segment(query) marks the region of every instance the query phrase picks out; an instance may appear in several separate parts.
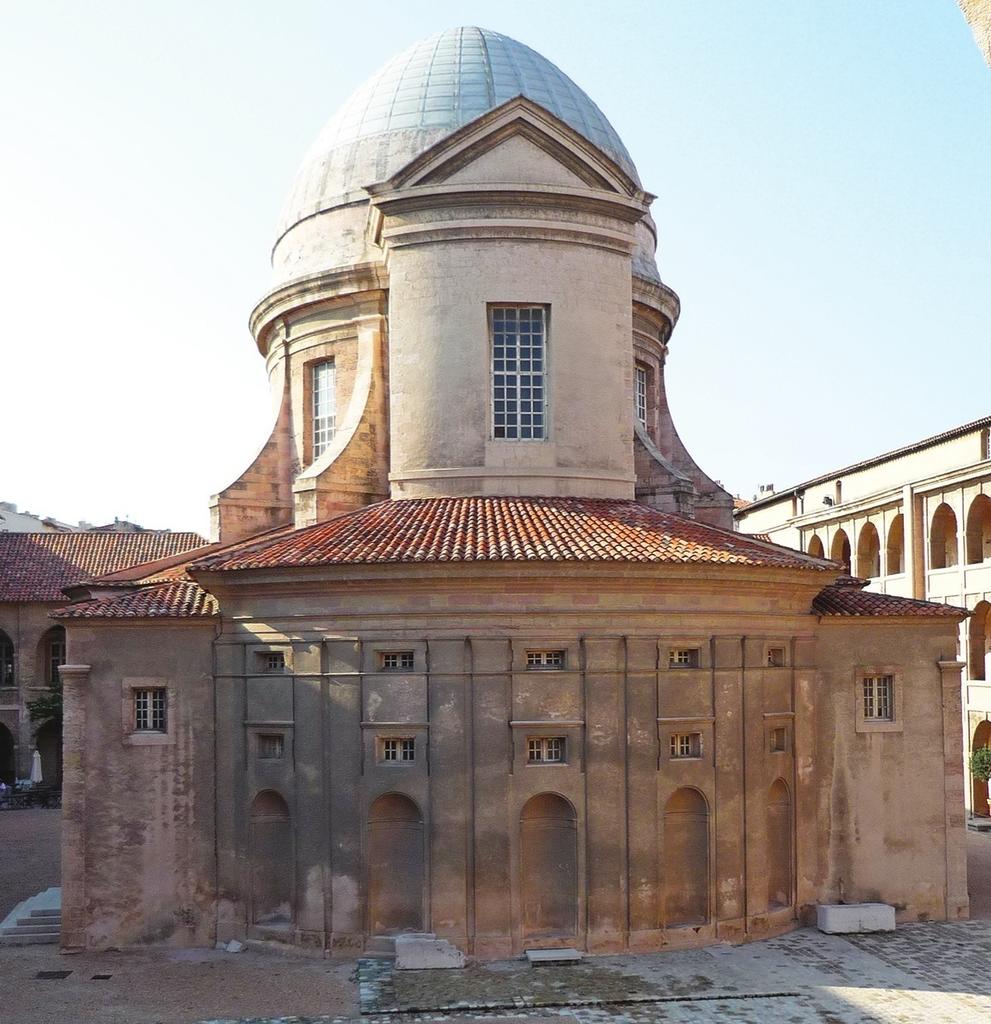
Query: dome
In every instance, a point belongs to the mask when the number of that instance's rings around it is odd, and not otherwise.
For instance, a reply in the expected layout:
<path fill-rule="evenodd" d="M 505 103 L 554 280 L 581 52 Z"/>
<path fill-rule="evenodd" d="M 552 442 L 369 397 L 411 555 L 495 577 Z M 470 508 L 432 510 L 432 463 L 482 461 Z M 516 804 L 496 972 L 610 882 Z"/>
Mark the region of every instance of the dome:
<path fill-rule="evenodd" d="M 301 166 L 282 215 L 278 238 L 302 220 L 324 210 L 358 200 L 363 186 L 388 177 L 441 138 L 520 94 L 545 108 L 613 158 L 635 180 L 639 181 L 633 162 L 614 128 L 586 93 L 552 63 L 532 49 L 504 35 L 473 26 L 448 29 L 417 43 L 390 60 L 350 97 L 326 125 Z"/>

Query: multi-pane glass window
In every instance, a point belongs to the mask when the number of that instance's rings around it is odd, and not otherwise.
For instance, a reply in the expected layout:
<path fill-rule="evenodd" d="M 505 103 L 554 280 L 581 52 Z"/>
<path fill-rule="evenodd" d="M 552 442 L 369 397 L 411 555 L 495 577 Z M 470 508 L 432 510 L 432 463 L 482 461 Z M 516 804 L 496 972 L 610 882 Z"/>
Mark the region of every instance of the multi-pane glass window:
<path fill-rule="evenodd" d="M 0 632 L 0 686 L 5 686 L 9 687 L 14 685 L 14 646 L 7 636 Z"/>
<path fill-rule="evenodd" d="M 893 676 L 884 675 L 882 676 L 870 676 L 864 677 L 862 682 L 864 719 L 876 721 L 893 721 L 893 693 L 894 683 Z"/>
<path fill-rule="evenodd" d="M 414 667 L 414 651 L 397 651 L 395 652 L 384 652 L 380 654 L 381 668 L 387 671 L 412 670 Z"/>
<path fill-rule="evenodd" d="M 284 737 L 280 734 L 259 734 L 257 740 L 258 756 L 260 759 L 273 760 L 282 759 L 284 755 Z"/>
<path fill-rule="evenodd" d="M 133 690 L 135 731 L 166 732 L 166 688 L 143 688 Z"/>
<path fill-rule="evenodd" d="M 498 439 L 540 439 L 545 437 L 545 364 L 546 308 L 541 306 L 496 306 L 491 309 L 493 392 L 493 436 Z"/>
<path fill-rule="evenodd" d="M 382 738 L 381 745 L 381 761 L 386 762 L 411 762 L 415 760 L 415 739 L 408 737 Z"/>
<path fill-rule="evenodd" d="M 260 652 L 258 656 L 260 670 L 266 673 L 281 673 L 285 671 L 286 664 L 285 653 L 281 651 L 269 651 L 265 652 Z"/>
<path fill-rule="evenodd" d="M 312 390 L 312 420 L 313 424 L 312 447 L 312 456 L 314 460 L 322 454 L 333 440 L 336 429 L 336 374 L 334 360 L 316 363 L 312 368 L 311 386 Z"/>
<path fill-rule="evenodd" d="M 637 419 L 645 428 L 647 423 L 647 371 L 645 367 L 638 365 L 635 368 L 635 410 Z"/>
<path fill-rule="evenodd" d="M 701 733 L 695 732 L 691 733 L 676 733 L 670 735 L 670 758 L 675 759 L 700 758 L 702 752 L 701 748 L 702 742 Z"/>
<path fill-rule="evenodd" d="M 534 737 L 528 738 L 527 745 L 528 763 L 563 763 L 565 759 L 565 738 L 558 736 L 552 737 Z"/>
<path fill-rule="evenodd" d="M 669 667 L 674 668 L 693 668 L 698 667 L 699 661 L 699 652 L 697 648 L 674 648 L 669 651 Z"/>
<path fill-rule="evenodd" d="M 526 652 L 527 669 L 559 669 L 565 666 L 565 650 L 532 650 Z"/>
<path fill-rule="evenodd" d="M 46 638 L 45 649 L 45 660 L 46 680 L 49 685 L 55 685 L 59 683 L 59 667 L 65 663 L 66 657 L 66 648 L 65 629 L 57 626 Z"/>

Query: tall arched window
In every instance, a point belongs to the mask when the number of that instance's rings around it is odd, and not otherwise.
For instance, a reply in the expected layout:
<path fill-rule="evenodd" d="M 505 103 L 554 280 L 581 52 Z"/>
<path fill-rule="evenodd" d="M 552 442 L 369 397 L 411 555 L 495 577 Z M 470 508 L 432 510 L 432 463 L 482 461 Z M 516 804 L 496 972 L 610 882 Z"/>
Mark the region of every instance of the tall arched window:
<path fill-rule="evenodd" d="M 421 813 L 416 803 L 407 796 L 396 793 L 388 793 L 377 798 L 371 806 L 368 815 L 368 906 L 369 930 L 372 935 L 393 934 L 405 931 L 424 931 L 425 858 L 424 827 Z"/>
<path fill-rule="evenodd" d="M 847 573 L 851 573 L 851 547 L 849 539 L 843 529 L 839 529 L 834 536 L 832 541 L 830 555 L 831 559 L 841 563 Z"/>
<path fill-rule="evenodd" d="M 293 841 L 290 811 L 284 798 L 273 790 L 263 790 L 254 797 L 249 812 L 249 833 L 251 880 L 251 919 L 254 923 L 270 925 L 287 924 L 293 920 Z"/>
<path fill-rule="evenodd" d="M 813 535 L 808 542 L 807 552 L 810 556 L 818 558 L 825 558 L 823 544 L 821 540 L 817 535 Z"/>
<path fill-rule="evenodd" d="M 39 646 L 38 664 L 41 684 L 52 686 L 57 685 L 60 681 L 58 668 L 66 661 L 66 634 L 63 626 L 55 626 L 44 635 Z"/>
<path fill-rule="evenodd" d="M 667 804 L 663 820 L 663 879 L 665 895 L 664 927 L 704 924 L 709 918 L 709 847 L 708 804 L 702 793 L 693 788 L 681 788 L 672 795 Z"/>
<path fill-rule="evenodd" d="M 904 519 L 902 514 L 898 514 L 893 519 L 888 531 L 886 555 L 887 555 L 887 575 L 894 575 L 904 572 Z"/>
<path fill-rule="evenodd" d="M 790 791 L 783 779 L 777 779 L 770 788 L 768 795 L 767 831 L 768 853 L 768 904 L 772 909 L 790 906 L 792 902 L 792 821 Z"/>
<path fill-rule="evenodd" d="M 953 511 L 948 504 L 942 503 L 937 508 L 933 516 L 930 531 L 930 568 L 935 569 L 957 566 L 957 518 Z"/>
<path fill-rule="evenodd" d="M 968 512 L 966 530 L 966 556 L 968 564 L 978 564 L 991 558 L 991 499 L 987 495 L 981 494 L 976 497 L 972 503 Z"/>
<path fill-rule="evenodd" d="M 987 676 L 986 664 L 988 651 L 991 646 L 991 605 L 986 601 L 981 601 L 976 606 L 968 623 L 969 642 L 968 647 L 968 675 L 971 680 L 985 680 Z"/>
<path fill-rule="evenodd" d="M 15 685 L 14 676 L 14 648 L 13 644 L 6 634 L 0 631 L 0 686 L 10 687 Z"/>
<path fill-rule="evenodd" d="M 520 818 L 520 845 L 523 924 L 525 936 L 547 938 L 570 938 L 577 934 L 578 918 L 577 815 L 571 803 L 557 794 L 544 793 L 533 797 L 524 805 Z"/>
<path fill-rule="evenodd" d="M 876 528 L 870 521 L 862 527 L 858 541 L 858 552 L 857 575 L 864 578 L 874 578 L 880 576 L 880 539 Z"/>

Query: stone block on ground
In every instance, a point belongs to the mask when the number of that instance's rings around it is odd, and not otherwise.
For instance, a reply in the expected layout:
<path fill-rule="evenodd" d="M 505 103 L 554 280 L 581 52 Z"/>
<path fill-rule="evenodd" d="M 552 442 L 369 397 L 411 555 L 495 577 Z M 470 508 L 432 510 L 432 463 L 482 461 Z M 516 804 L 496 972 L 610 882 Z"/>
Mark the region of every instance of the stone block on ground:
<path fill-rule="evenodd" d="M 414 970 L 462 968 L 466 965 L 463 952 L 445 940 L 429 935 L 400 935 L 395 937 L 395 966 L 397 970 Z"/>
<path fill-rule="evenodd" d="M 555 948 L 553 949 L 526 949 L 525 955 L 531 966 L 548 965 L 553 965 L 565 963 L 575 963 L 583 960 L 583 954 L 575 948 Z"/>
<path fill-rule="evenodd" d="M 894 931 L 896 927 L 894 907 L 883 903 L 860 903 L 854 904 L 819 905 L 817 909 L 817 926 L 820 931 L 830 934 L 844 934 L 889 931 Z"/>

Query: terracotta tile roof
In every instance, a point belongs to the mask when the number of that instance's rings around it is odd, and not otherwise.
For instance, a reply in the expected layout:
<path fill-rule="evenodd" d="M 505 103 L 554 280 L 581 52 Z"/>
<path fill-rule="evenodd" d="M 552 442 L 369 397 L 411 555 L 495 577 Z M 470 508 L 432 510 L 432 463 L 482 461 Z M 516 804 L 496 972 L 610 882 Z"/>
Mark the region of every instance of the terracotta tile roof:
<path fill-rule="evenodd" d="M 531 497 L 447 497 L 385 501 L 306 528 L 243 546 L 236 552 L 222 552 L 193 561 L 190 569 L 229 570 L 337 564 L 500 561 L 573 561 L 716 564 L 808 569 L 824 572 L 836 571 L 836 565 L 787 548 L 655 510 L 634 501 Z"/>
<path fill-rule="evenodd" d="M 867 582 L 848 578 L 826 588 L 813 601 L 813 611 L 819 615 L 854 617 L 879 616 L 897 617 L 960 618 L 970 614 L 966 609 L 955 606 L 882 594 L 859 589 Z"/>
<path fill-rule="evenodd" d="M 152 531 L 137 533 L 46 533 L 0 534 L 0 601 L 63 601 L 62 589 L 85 578 L 112 573 L 140 563 L 160 560 L 169 556 L 205 546 L 207 542 L 197 534 L 189 532 Z"/>
<path fill-rule="evenodd" d="M 190 618 L 210 617 L 218 614 L 218 606 L 215 599 L 191 579 L 159 582 L 122 594 L 77 602 L 55 612 L 52 617 L 61 619 L 90 618 Z"/>

